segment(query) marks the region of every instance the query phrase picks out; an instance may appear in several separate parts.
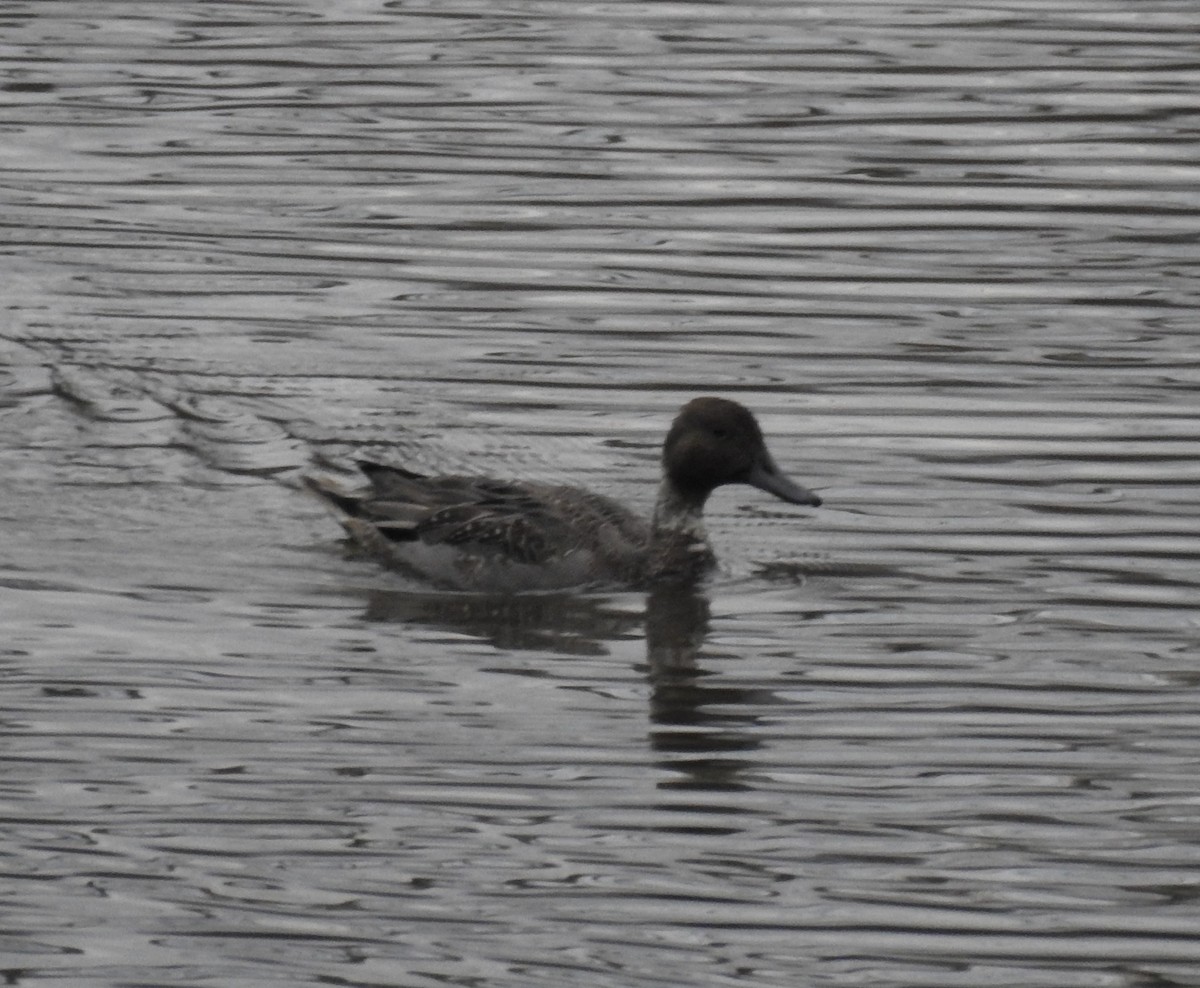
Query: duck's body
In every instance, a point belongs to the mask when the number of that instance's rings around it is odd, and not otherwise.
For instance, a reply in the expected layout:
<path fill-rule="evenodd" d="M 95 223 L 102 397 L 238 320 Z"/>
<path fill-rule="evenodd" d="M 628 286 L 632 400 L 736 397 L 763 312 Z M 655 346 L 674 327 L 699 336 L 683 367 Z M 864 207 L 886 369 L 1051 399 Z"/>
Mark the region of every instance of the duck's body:
<path fill-rule="evenodd" d="M 693 582 L 703 577 L 716 562 L 703 523 L 702 511 L 710 491 L 723 484 L 746 482 L 794 504 L 820 505 L 820 498 L 782 475 L 767 452 L 757 422 L 744 406 L 720 398 L 698 398 L 681 408 L 663 446 L 664 473 L 653 517 L 648 522 L 614 500 L 577 487 L 460 476 L 428 477 L 398 467 L 363 461 L 358 464 L 371 484 L 366 490 L 349 493 L 325 478 L 306 478 L 307 485 L 336 508 L 349 535 L 388 566 L 446 588 L 506 592 L 600 585 L 642 587 L 664 582 Z"/>

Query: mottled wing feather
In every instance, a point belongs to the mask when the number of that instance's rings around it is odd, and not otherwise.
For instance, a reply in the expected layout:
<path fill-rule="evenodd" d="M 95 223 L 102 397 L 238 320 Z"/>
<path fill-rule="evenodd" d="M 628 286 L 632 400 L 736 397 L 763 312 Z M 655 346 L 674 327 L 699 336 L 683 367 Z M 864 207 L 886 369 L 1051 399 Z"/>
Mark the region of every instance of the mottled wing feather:
<path fill-rule="evenodd" d="M 309 483 L 350 517 L 343 522 L 356 541 L 389 555 L 384 546 L 415 542 L 458 549 L 467 557 L 502 559 L 512 563 L 543 565 L 582 551 L 603 571 L 612 566 L 629 566 L 648 542 L 648 526 L 616 501 L 580 488 L 462 476 L 426 477 L 401 468 L 362 461 L 358 464 L 370 482 L 370 490 L 351 494 L 328 482 Z"/>
<path fill-rule="evenodd" d="M 527 563 L 544 563 L 568 548 L 571 534 L 553 514 L 532 507 L 507 504 L 463 504 L 441 509 L 431 514 L 417 526 L 417 537 L 428 543 L 451 545 L 473 552 L 499 555 L 516 562 Z"/>
<path fill-rule="evenodd" d="M 588 528 L 599 536 L 600 530 L 609 526 L 617 538 L 632 545 L 640 545 L 648 540 L 649 532 L 645 521 L 635 515 L 626 507 L 613 499 L 581 488 L 567 487 L 549 488 L 551 499 L 558 498 L 571 505 L 570 511 L 576 524 Z"/>
<path fill-rule="evenodd" d="M 525 491 L 519 483 L 483 478 L 454 475 L 429 477 L 396 467 L 359 460 L 358 465 L 370 482 L 374 497 L 381 500 L 422 505 L 430 509 L 468 503 L 484 503 L 496 498 L 502 499 L 523 496 Z"/>

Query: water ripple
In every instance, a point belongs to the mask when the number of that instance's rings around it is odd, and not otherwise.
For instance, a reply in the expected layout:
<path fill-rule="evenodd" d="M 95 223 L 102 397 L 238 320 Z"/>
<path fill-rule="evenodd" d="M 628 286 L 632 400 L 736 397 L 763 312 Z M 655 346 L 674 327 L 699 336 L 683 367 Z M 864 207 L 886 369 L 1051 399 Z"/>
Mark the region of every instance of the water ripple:
<path fill-rule="evenodd" d="M 595 985 L 1180 985 L 1194 983 L 1197 483 L 1195 20 L 1189 4 L 1055 3 L 964 9 L 857 1 L 832 8 L 758 3 L 212 2 L 157 6 L 42 0 L 10 5 L 3 72 L 6 311 L 0 327 L 4 786 L 9 895 L 5 979 L 168 984 L 323 980 L 386 984 Z M 758 412 L 777 460 L 826 498 L 820 512 L 800 512 L 739 489 L 717 491 L 708 514 L 723 570 L 703 595 L 465 598 L 402 586 L 337 546 L 337 527 L 294 489 L 297 472 L 379 454 L 417 467 L 575 480 L 649 508 L 663 429 L 682 400 L 712 390 L 741 398 Z"/>

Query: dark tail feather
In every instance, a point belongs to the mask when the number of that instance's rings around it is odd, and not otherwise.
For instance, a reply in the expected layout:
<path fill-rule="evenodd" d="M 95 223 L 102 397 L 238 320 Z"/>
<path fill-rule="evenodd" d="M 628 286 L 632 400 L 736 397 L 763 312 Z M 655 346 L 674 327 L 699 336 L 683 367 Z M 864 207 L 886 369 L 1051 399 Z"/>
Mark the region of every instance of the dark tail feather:
<path fill-rule="evenodd" d="M 427 476 L 392 465 L 388 465 L 364 459 L 359 459 L 355 461 L 358 468 L 370 479 L 386 474 L 393 474 L 411 480 L 425 480 Z"/>

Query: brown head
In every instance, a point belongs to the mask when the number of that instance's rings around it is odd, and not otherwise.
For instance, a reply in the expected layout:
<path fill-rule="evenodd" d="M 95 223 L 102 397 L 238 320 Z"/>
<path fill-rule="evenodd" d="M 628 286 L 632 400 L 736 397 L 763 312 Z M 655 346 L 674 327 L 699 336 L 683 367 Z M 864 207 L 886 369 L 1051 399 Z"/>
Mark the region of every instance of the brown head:
<path fill-rule="evenodd" d="M 767 450 L 760 427 L 751 412 L 737 402 L 715 397 L 695 398 L 683 406 L 671 426 L 663 446 L 664 473 L 683 499 L 701 506 L 715 488 L 727 484 L 743 483 L 762 489 L 789 503 L 818 506 L 822 503 L 817 495 L 791 480 L 781 472 Z"/>

